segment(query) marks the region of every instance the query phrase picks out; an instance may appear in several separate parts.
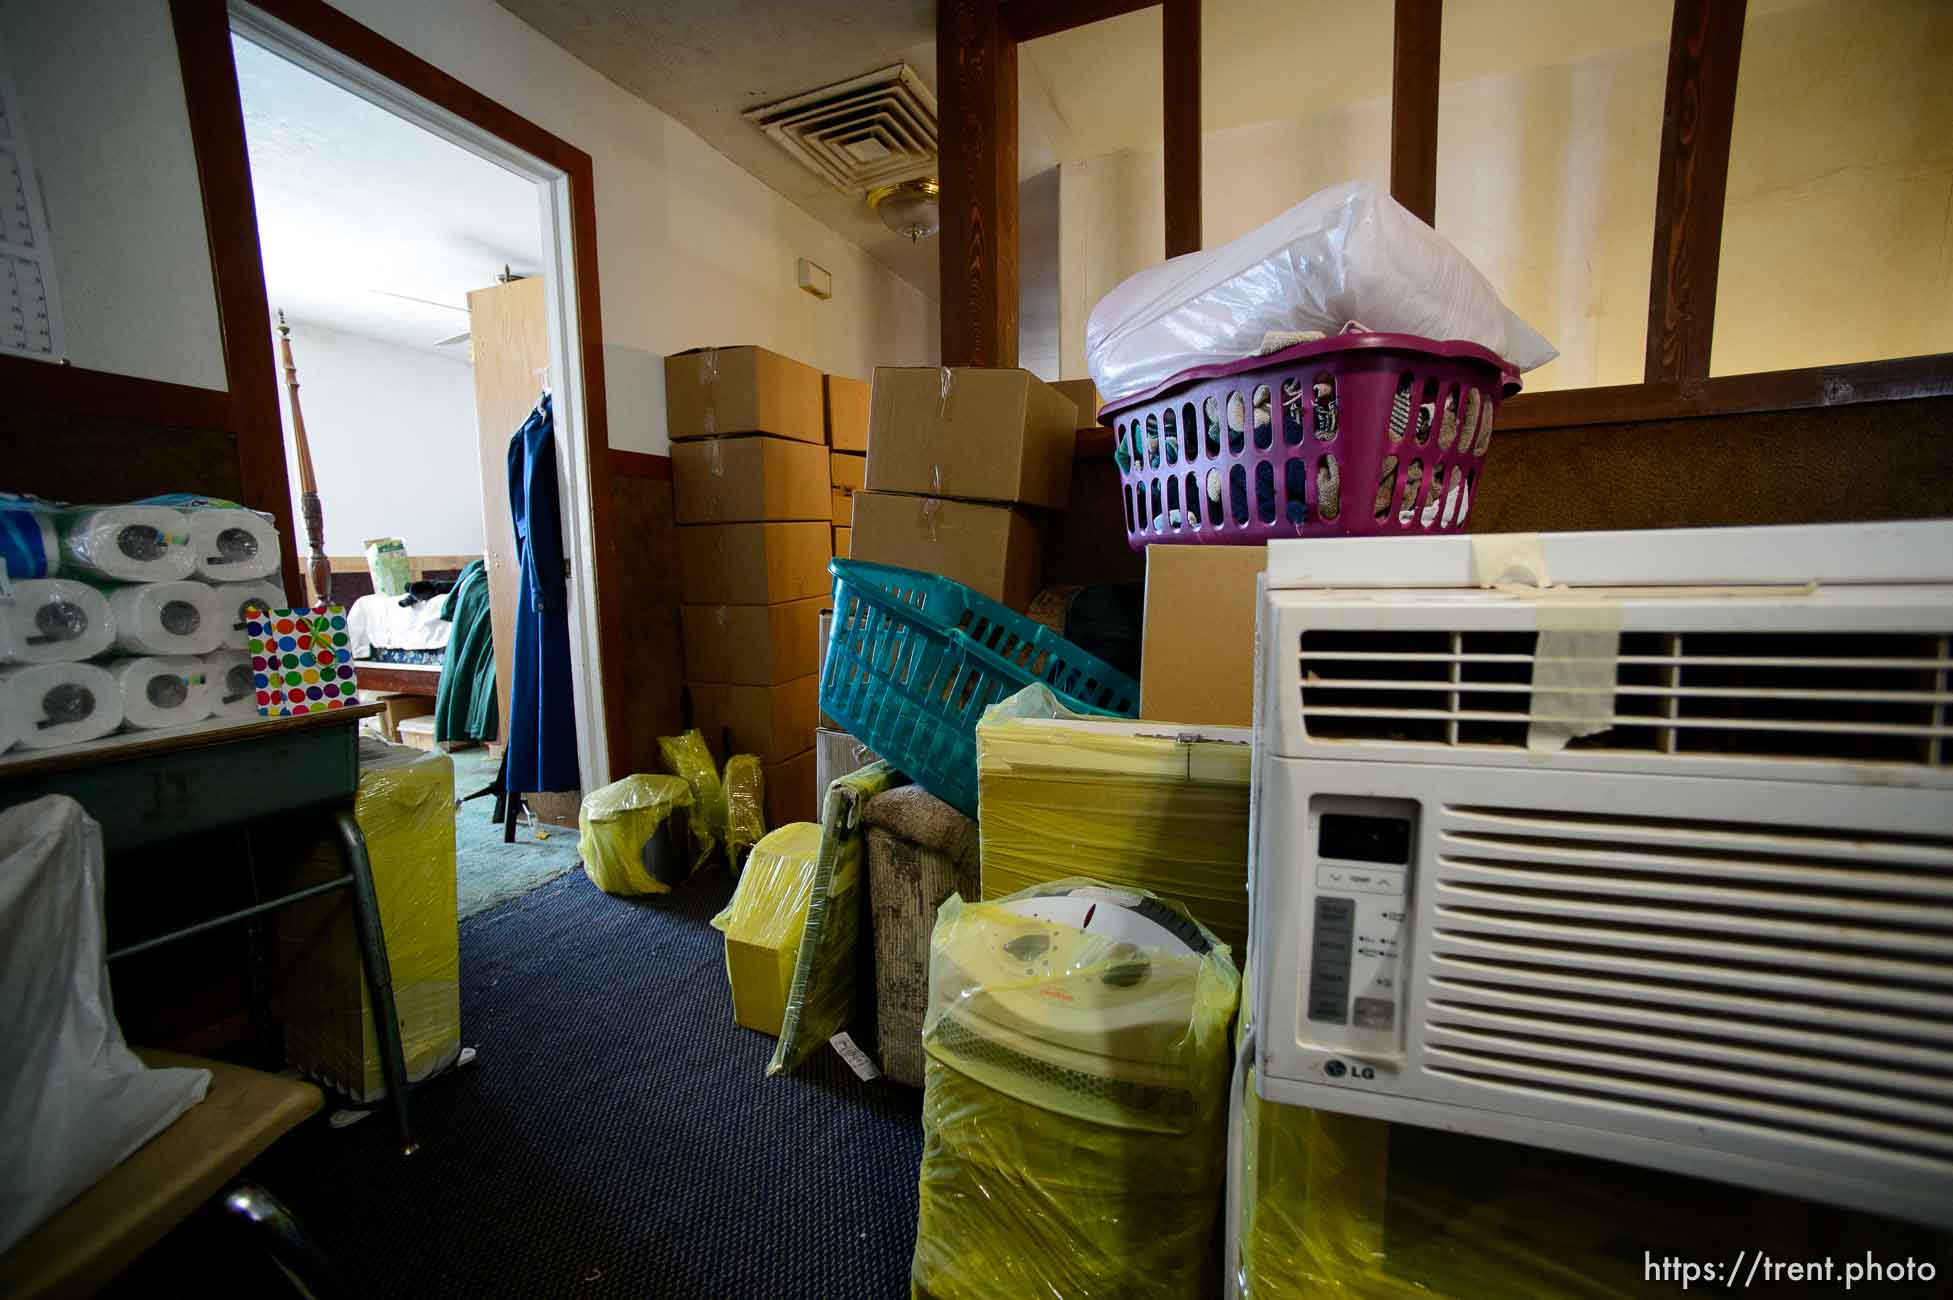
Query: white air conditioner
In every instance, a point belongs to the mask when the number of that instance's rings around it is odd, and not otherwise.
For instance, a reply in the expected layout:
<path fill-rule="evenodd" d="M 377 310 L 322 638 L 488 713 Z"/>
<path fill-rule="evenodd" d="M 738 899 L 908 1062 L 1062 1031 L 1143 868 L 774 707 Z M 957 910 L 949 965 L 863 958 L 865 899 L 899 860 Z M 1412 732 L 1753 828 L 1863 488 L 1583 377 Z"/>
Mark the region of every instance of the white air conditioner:
<path fill-rule="evenodd" d="M 1953 521 L 1910 524 L 1275 543 L 1271 546 L 1259 642 L 1252 956 L 1257 1087 L 1263 1099 L 1559 1148 L 1953 1227 Z"/>

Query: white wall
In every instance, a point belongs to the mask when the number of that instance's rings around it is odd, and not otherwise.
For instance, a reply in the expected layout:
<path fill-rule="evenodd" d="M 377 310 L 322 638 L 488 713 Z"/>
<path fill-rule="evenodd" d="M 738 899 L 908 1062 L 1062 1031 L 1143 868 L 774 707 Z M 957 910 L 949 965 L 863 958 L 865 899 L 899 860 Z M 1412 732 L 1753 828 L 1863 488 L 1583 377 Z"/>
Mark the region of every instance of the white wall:
<path fill-rule="evenodd" d="M 866 377 L 877 364 L 932 363 L 940 356 L 940 316 L 935 304 L 849 242 L 753 178 L 676 121 L 615 85 L 490 0 L 426 0 L 407 6 L 391 0 L 343 0 L 338 6 L 361 22 L 592 155 L 594 166 L 611 446 L 660 454 L 668 449 L 663 406 L 663 356 L 699 345 L 759 344 L 832 372 Z M 833 272 L 834 297 L 825 303 L 797 289 L 795 260 L 805 255 Z"/>
<path fill-rule="evenodd" d="M 227 386 L 213 282 L 195 160 L 167 0 L 6 0 L 0 7 L 0 56 L 9 68 L 48 214 L 69 361 L 78 367 L 215 389 Z"/>
<path fill-rule="evenodd" d="M 450 358 L 294 320 L 291 339 L 310 448 L 325 518 L 325 550 L 330 556 L 358 555 L 366 538 L 398 536 L 414 555 L 480 555 L 485 545 L 473 371 L 462 355 Z M 289 402 L 284 400 L 281 364 L 281 419 L 284 424 L 295 526 L 303 530 Z M 303 535 L 297 539 L 301 556 L 306 550 Z"/>

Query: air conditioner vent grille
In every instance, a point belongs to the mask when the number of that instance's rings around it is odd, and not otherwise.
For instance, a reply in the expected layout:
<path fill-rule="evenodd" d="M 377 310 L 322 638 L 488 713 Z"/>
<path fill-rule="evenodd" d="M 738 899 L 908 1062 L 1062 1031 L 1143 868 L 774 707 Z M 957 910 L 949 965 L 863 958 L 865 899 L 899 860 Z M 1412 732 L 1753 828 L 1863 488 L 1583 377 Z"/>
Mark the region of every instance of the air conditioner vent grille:
<path fill-rule="evenodd" d="M 1953 653 L 1948 635 L 1704 632 L 1624 632 L 1620 638 L 1611 727 L 1569 743 L 1571 749 L 1896 763 L 1934 767 L 1953 766 Z M 1528 739 L 1536 632 L 1310 630 L 1300 636 L 1302 724 L 1310 738 L 1523 748 Z"/>
<path fill-rule="evenodd" d="M 878 186 L 935 174 L 938 145 L 936 98 L 907 65 L 895 66 L 746 112 L 744 116 L 805 166 L 843 192 L 859 195 Z"/>
<path fill-rule="evenodd" d="M 1426 988 L 1419 1036 L 1425 1069 L 1462 1087 L 1525 1091 L 1572 1101 L 1702 1117 L 1805 1140 L 1853 1145 L 1953 1171 L 1953 1024 L 1944 1011 L 1953 989 L 1953 838 L 1866 835 L 1862 832 L 1454 805 L 1441 810 Z"/>

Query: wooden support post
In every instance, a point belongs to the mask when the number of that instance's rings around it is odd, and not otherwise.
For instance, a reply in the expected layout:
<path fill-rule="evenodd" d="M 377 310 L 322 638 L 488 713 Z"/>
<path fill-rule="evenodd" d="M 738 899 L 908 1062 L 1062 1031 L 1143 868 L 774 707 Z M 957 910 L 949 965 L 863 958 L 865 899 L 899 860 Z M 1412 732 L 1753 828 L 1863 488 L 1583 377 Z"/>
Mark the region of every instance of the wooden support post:
<path fill-rule="evenodd" d="M 1169 258 L 1200 250 L 1202 244 L 1201 67 L 1201 0 L 1164 0 L 1162 12 L 1165 252 Z"/>
<path fill-rule="evenodd" d="M 1396 0 L 1393 33 L 1390 190 L 1393 198 L 1428 224 L 1435 224 L 1442 0 Z"/>
<path fill-rule="evenodd" d="M 1018 360 L 1018 82 L 1016 44 L 999 11 L 998 0 L 939 0 L 937 57 L 941 180 L 940 297 L 943 365 L 1012 367 Z"/>
<path fill-rule="evenodd" d="M 289 326 L 281 308 L 277 315 L 280 354 L 287 388 L 300 483 L 300 502 L 309 556 L 306 566 L 310 605 L 315 606 L 330 604 L 332 571 L 324 549 L 323 507 L 319 496 L 299 394 L 300 385 L 291 347 Z"/>
<path fill-rule="evenodd" d="M 1746 9 L 1745 0 L 1676 0 L 1669 50 L 1654 239 L 1644 377 L 1648 383 L 1706 378 L 1709 372 L 1721 238 L 1738 69 Z"/>

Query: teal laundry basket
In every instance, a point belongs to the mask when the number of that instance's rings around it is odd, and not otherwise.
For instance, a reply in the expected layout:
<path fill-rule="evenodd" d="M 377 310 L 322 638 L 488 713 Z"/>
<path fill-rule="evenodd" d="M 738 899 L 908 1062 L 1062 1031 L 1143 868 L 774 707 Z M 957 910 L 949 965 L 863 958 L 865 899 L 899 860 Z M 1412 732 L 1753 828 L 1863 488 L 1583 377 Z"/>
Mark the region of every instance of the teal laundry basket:
<path fill-rule="evenodd" d="M 925 789 L 974 818 L 977 812 L 975 728 L 986 708 L 1035 682 L 1043 682 L 1075 711 L 1130 717 L 1137 713 L 1138 687 L 1133 679 L 1037 623 L 947 578 L 887 565 L 837 559 L 831 562 L 834 613 L 820 689 L 821 707 L 855 737 Z"/>

